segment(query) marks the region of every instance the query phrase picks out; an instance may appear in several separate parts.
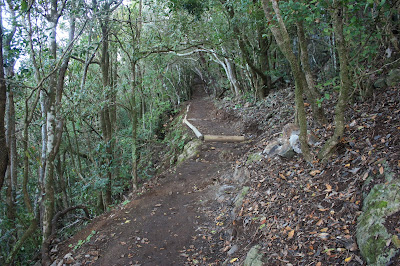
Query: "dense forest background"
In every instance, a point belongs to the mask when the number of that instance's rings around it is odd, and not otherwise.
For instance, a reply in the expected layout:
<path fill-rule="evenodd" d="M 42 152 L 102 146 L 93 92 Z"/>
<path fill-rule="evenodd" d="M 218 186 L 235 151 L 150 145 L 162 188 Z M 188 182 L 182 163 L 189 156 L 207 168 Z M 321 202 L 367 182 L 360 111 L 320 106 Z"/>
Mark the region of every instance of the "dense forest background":
<path fill-rule="evenodd" d="M 399 66 L 400 32 L 400 9 L 398 0 L 314 0 L 310 1 L 242 0 L 143 0 L 133 1 L 111 0 L 42 0 L 2 0 L 0 7 L 0 60 L 3 65 L 0 72 L 0 264 L 24 265 L 40 257 L 44 265 L 49 261 L 49 247 L 52 240 L 70 235 L 90 217 L 103 213 L 125 199 L 123 195 L 133 192 L 162 168 L 175 164 L 178 155 L 187 141 L 180 130 L 166 133 L 166 126 L 181 109 L 181 104 L 190 98 L 194 84 L 205 84 L 209 94 L 216 99 L 223 98 L 233 101 L 244 98 L 251 102 L 260 102 L 274 90 L 290 86 L 295 90 L 296 122 L 301 128 L 300 141 L 304 159 L 311 163 L 316 160 L 328 161 L 345 132 L 345 109 L 353 101 L 367 101 L 373 94 L 374 89 L 392 85 L 379 78 Z M 333 121 L 335 126 L 317 154 L 307 144 L 307 127 L 327 127 Z M 327 100 L 335 102 L 335 115 L 326 114 L 325 107 Z M 309 104 L 312 110 L 312 117 L 307 117 L 304 109 Z M 162 146 L 168 146 L 168 152 L 159 154 Z"/>

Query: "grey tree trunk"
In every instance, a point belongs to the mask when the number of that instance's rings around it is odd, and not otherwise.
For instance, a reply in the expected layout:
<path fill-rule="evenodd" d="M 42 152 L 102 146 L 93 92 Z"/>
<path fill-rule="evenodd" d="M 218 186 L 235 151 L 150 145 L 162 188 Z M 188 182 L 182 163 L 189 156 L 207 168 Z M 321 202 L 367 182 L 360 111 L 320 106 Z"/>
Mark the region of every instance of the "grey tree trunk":
<path fill-rule="evenodd" d="M 340 66 L 340 76 L 341 82 L 340 91 L 335 111 L 335 130 L 333 135 L 324 145 L 317 157 L 325 162 L 328 159 L 334 150 L 337 144 L 339 144 L 344 133 L 345 123 L 345 113 L 348 102 L 348 96 L 351 85 L 351 81 L 349 73 L 349 69 L 348 52 L 346 47 L 346 43 L 343 30 L 343 23 L 346 12 L 346 5 L 340 0 L 333 0 L 332 23 L 336 39 L 336 47 L 338 54 Z"/>
<path fill-rule="evenodd" d="M 299 62 L 296 57 L 291 47 L 291 41 L 285 25 L 281 16 L 278 4 L 276 0 L 268 0 L 271 2 L 274 12 L 272 11 L 270 6 L 267 0 L 262 0 L 265 15 L 272 25 L 270 28 L 280 49 L 285 56 L 288 61 L 289 61 L 295 82 L 296 87 L 295 92 L 295 97 L 297 113 L 297 116 L 300 128 L 300 135 L 299 137 L 302 151 L 305 159 L 309 162 L 313 160 L 307 141 L 307 127 L 306 114 L 304 109 L 303 92 L 307 85 L 304 81 L 303 74 Z M 273 19 L 275 14 L 277 20 Z"/>
<path fill-rule="evenodd" d="M 6 171 L 8 166 L 8 160 L 9 154 L 7 145 L 6 140 L 5 117 L 6 113 L 6 103 L 7 99 L 6 94 L 7 89 L 6 84 L 5 75 L 3 65 L 4 65 L 3 56 L 3 41 L 0 37 L 0 61 L 1 65 L 0 70 L 0 145 L 1 149 L 0 156 L 0 192 L 2 188 L 5 180 Z M 1 11 L 2 11 L 0 6 L 0 36 L 3 36 L 3 31 Z"/>
<path fill-rule="evenodd" d="M 65 75 L 68 67 L 70 56 L 69 51 L 62 61 L 61 65 L 49 76 L 49 87 L 46 96 L 48 103 L 46 117 L 46 144 L 44 180 L 44 193 L 42 203 L 42 231 L 43 237 L 41 253 L 43 265 L 48 265 L 51 261 L 49 254 L 50 237 L 52 233 L 52 221 L 55 211 L 55 187 L 54 182 L 55 164 L 55 160 L 58 153 L 63 131 L 63 119 L 61 115 L 62 99 Z M 49 59 L 52 66 L 57 68 L 57 44 L 56 39 L 58 19 L 62 16 L 64 5 L 60 8 L 57 4 L 57 1 L 52 1 L 50 8 L 51 12 L 47 19 L 49 26 L 49 48 L 52 58 Z M 75 19 L 73 15 L 70 20 L 69 39 L 69 45 L 72 45 L 75 32 Z"/>
<path fill-rule="evenodd" d="M 315 119 L 321 125 L 327 123 L 323 108 L 318 106 L 317 101 L 321 96 L 315 85 L 314 79 L 312 75 L 311 68 L 309 62 L 309 58 L 307 46 L 307 42 L 304 31 L 303 23 L 300 21 L 296 22 L 297 27 L 297 31 L 299 40 L 300 52 L 301 50 L 300 57 L 301 63 L 307 86 L 306 93 L 308 99 L 309 99 Z"/>

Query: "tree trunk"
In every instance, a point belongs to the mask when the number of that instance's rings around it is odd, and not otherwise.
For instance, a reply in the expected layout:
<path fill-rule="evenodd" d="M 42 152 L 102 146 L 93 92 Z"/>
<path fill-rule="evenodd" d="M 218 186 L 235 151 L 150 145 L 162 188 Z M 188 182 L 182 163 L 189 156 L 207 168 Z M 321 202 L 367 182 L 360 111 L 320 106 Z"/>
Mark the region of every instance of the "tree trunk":
<path fill-rule="evenodd" d="M 136 60 L 131 61 L 131 71 L 130 75 L 131 75 L 131 83 L 130 110 L 130 115 L 132 131 L 131 136 L 131 152 L 132 168 L 131 172 L 132 182 L 132 187 L 133 191 L 137 190 L 139 183 L 137 171 L 137 132 L 138 114 L 136 106 L 136 89 L 137 85 L 136 64 Z"/>
<path fill-rule="evenodd" d="M 17 189 L 13 182 L 13 178 L 16 178 L 16 166 L 15 162 L 16 158 L 15 133 L 15 125 L 14 104 L 13 99 L 10 95 L 12 96 L 12 92 L 9 92 L 7 96 L 8 104 L 7 102 L 6 119 L 7 124 L 6 137 L 8 147 L 13 147 L 13 155 L 15 156 L 10 156 L 9 164 L 6 173 L 6 178 L 5 182 L 6 186 L 6 196 L 7 216 L 12 228 L 17 228 L 15 223 L 16 219 L 15 198 L 15 189 Z M 17 238 L 15 232 L 15 236 L 17 240 Z M 12 245 L 15 243 L 9 243 Z M 10 153 L 11 155 L 11 148 Z"/>
<path fill-rule="evenodd" d="M 15 257 L 26 240 L 30 238 L 30 236 L 34 234 L 37 228 L 38 224 L 38 222 L 36 218 L 33 218 L 30 223 L 29 227 L 22 236 L 13 247 L 12 250 L 8 256 L 6 261 L 6 265 L 13 265 L 12 263 Z"/>
<path fill-rule="evenodd" d="M 272 4 L 277 20 L 276 22 L 273 17 L 272 11 L 267 1 L 268 0 L 262 0 L 265 15 L 272 25 L 271 30 L 281 51 L 289 62 L 295 82 L 296 89 L 295 90 L 295 97 L 297 113 L 297 116 L 300 128 L 300 134 L 299 138 L 301 146 L 301 149 L 305 159 L 309 162 L 313 161 L 312 160 L 312 156 L 307 142 L 307 125 L 306 114 L 304 109 L 303 92 L 306 85 L 302 76 L 303 74 L 298 61 L 291 47 L 291 41 L 285 25 L 281 16 L 278 4 L 276 0 L 269 0 Z"/>
<path fill-rule="evenodd" d="M 101 16 L 99 19 L 102 35 L 103 42 L 102 40 L 100 63 L 102 77 L 102 81 L 103 91 L 106 93 L 104 106 L 101 111 L 101 121 L 103 137 L 105 143 L 106 151 L 106 171 L 105 178 L 107 178 L 107 182 L 105 190 L 105 195 L 103 195 L 103 199 L 106 206 L 103 206 L 106 208 L 112 204 L 112 179 L 111 164 L 113 160 L 112 134 L 111 113 L 112 92 L 110 76 L 110 64 L 109 41 L 109 17 L 111 13 L 110 7 L 111 1 L 104 4 L 102 12 L 104 12 L 104 16 Z"/>
<path fill-rule="evenodd" d="M 346 47 L 346 43 L 343 31 L 343 23 L 344 17 L 346 10 L 345 4 L 340 0 L 336 0 L 333 2 L 332 23 L 336 38 L 336 47 L 338 54 L 340 66 L 340 76 L 341 82 L 340 91 L 337 104 L 335 110 L 335 130 L 333 135 L 325 144 L 319 153 L 318 158 L 325 161 L 329 158 L 337 144 L 340 142 L 342 137 L 343 137 L 345 125 L 345 119 L 344 115 L 348 101 L 348 96 L 351 85 L 351 81 L 349 73 L 349 69 L 348 52 Z"/>
<path fill-rule="evenodd" d="M 317 101 L 321 96 L 315 85 L 314 79 L 312 75 L 311 68 L 309 62 L 309 58 L 306 39 L 304 31 L 303 23 L 300 21 L 296 22 L 298 35 L 300 48 L 300 58 L 307 86 L 306 93 L 308 99 L 309 99 L 314 116 L 316 120 L 319 124 L 326 124 L 327 122 L 324 112 L 323 108 L 318 106 Z"/>
<path fill-rule="evenodd" d="M 213 50 L 212 53 L 215 59 L 215 61 L 223 67 L 227 77 L 231 85 L 232 91 L 236 98 L 237 97 L 240 95 L 240 91 L 236 75 L 236 72 L 234 68 L 234 63 L 231 62 L 228 58 L 224 58 L 223 60 L 223 62 Z M 224 51 L 223 47 L 222 50 Z"/>
<path fill-rule="evenodd" d="M 262 92 L 262 98 L 266 97 L 272 89 L 272 82 L 270 74 L 269 75 L 270 70 L 269 49 L 271 45 L 271 40 L 263 36 L 265 31 L 260 27 L 259 27 L 258 31 L 258 35 L 260 50 L 261 55 L 260 58 L 260 64 L 261 70 L 265 75 L 266 73 L 266 79 L 263 85 Z M 261 97 L 261 92 L 260 95 Z"/>
<path fill-rule="evenodd" d="M 0 64 L 1 62 L 0 71 L 0 147 L 2 147 L 2 151 L 0 154 L 0 192 L 2 188 L 5 180 L 6 170 L 7 170 L 9 153 L 6 141 L 5 119 L 6 109 L 6 98 L 7 100 L 6 93 L 7 90 L 4 69 L 3 64 L 4 66 L 3 55 L 3 41 L 0 37 Z M 3 36 L 2 17 L 1 15 L 2 11 L 0 5 L 0 36 Z"/>
<path fill-rule="evenodd" d="M 15 194 L 18 189 L 17 170 L 18 161 L 16 141 L 16 134 L 15 125 L 16 121 L 15 116 L 15 108 L 13 88 L 9 82 L 7 93 L 7 102 L 8 100 L 7 109 L 8 116 L 7 123 L 7 129 L 9 132 L 9 140 L 8 145 L 10 149 L 10 164 L 11 180 L 13 188 L 13 197 L 15 201 Z M 3 48 L 4 52 L 5 68 L 5 76 L 7 80 L 11 80 L 14 76 L 15 57 L 11 48 L 11 44 L 14 38 L 16 31 L 17 25 L 16 18 L 13 3 L 9 0 L 7 2 L 8 9 L 8 13 L 11 19 L 11 28 L 5 38 Z"/>
<path fill-rule="evenodd" d="M 48 253 L 51 239 L 50 238 L 52 230 L 52 220 L 54 215 L 55 209 L 54 172 L 55 174 L 55 160 L 58 153 L 63 131 L 63 120 L 61 116 L 62 97 L 63 93 L 65 76 L 68 66 L 70 56 L 68 53 L 63 60 L 59 69 L 49 76 L 49 87 L 46 96 L 48 100 L 48 104 L 46 116 L 46 141 L 44 181 L 43 209 L 42 226 L 43 239 L 41 253 L 43 266 L 52 263 Z M 47 19 L 49 26 L 49 49 L 52 56 L 50 62 L 53 67 L 56 67 L 57 47 L 56 37 L 58 20 L 61 15 L 62 11 L 57 9 L 57 1 L 53 1 L 51 5 L 51 15 Z M 72 15 L 70 21 L 69 40 L 69 44 L 72 44 L 75 32 L 75 19 Z"/>
<path fill-rule="evenodd" d="M 230 81 L 233 88 L 233 92 L 237 98 L 240 94 L 240 90 L 238 82 L 234 63 L 229 60 L 230 59 L 224 58 L 225 63 L 228 77 L 229 81 Z"/>

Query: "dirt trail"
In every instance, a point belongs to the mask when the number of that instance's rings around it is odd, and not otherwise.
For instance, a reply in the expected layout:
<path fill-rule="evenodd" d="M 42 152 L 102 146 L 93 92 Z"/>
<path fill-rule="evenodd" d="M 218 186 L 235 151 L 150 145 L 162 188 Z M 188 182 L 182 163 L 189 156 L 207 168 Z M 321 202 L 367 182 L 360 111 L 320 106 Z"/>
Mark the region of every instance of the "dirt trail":
<path fill-rule="evenodd" d="M 208 186 L 215 183 L 218 177 L 226 170 L 231 168 L 233 162 L 243 154 L 246 148 L 245 144 L 225 143 L 203 143 L 198 157 L 183 163 L 168 173 L 160 180 L 158 185 L 137 199 L 116 210 L 96 218 L 88 227 L 68 242 L 74 245 L 80 239 L 85 239 L 92 231 L 96 231 L 94 236 L 72 254 L 75 260 L 85 265 L 183 265 L 192 263 L 189 253 L 202 256 L 203 262 L 212 263 L 221 255 L 208 244 L 207 239 L 198 236 L 198 228 L 207 221 L 207 216 L 201 211 L 202 203 L 208 200 L 211 194 L 206 192 Z M 218 114 L 212 102 L 206 95 L 201 87 L 197 87 L 194 93 L 187 118 L 204 134 L 232 135 L 241 133 L 237 124 L 227 119 L 223 120 L 218 118 Z"/>

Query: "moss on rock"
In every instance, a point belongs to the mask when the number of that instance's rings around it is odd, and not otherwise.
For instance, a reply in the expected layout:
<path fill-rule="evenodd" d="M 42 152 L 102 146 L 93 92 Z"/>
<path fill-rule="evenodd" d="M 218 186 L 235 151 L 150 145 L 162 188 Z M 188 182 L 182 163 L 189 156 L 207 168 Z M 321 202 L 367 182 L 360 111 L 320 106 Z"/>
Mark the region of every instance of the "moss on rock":
<path fill-rule="evenodd" d="M 199 154 L 199 149 L 202 143 L 200 140 L 196 139 L 194 139 L 186 144 L 184 147 L 182 154 L 180 154 L 177 160 L 178 165 L 179 164 L 189 159 L 193 158 Z"/>
<path fill-rule="evenodd" d="M 400 210 L 400 180 L 394 179 L 392 174 L 388 173 L 386 176 L 386 183 L 382 184 L 378 184 L 374 186 L 364 201 L 363 212 L 358 219 L 357 232 L 357 242 L 362 255 L 368 264 L 375 265 L 385 265 L 390 262 L 391 258 L 394 257 L 399 250 L 395 244 L 391 242 L 393 236 L 389 234 L 384 225 L 386 217 L 391 215 Z"/>
<path fill-rule="evenodd" d="M 244 266 L 260 266 L 264 265 L 263 261 L 262 263 L 263 255 L 260 251 L 260 246 L 258 245 L 254 246 L 253 246 L 248 253 L 244 262 Z"/>
<path fill-rule="evenodd" d="M 250 154 L 248 157 L 247 162 L 246 160 L 246 164 L 250 164 L 257 161 L 261 161 L 263 158 L 263 156 L 259 153 L 253 153 L 255 154 Z"/>

